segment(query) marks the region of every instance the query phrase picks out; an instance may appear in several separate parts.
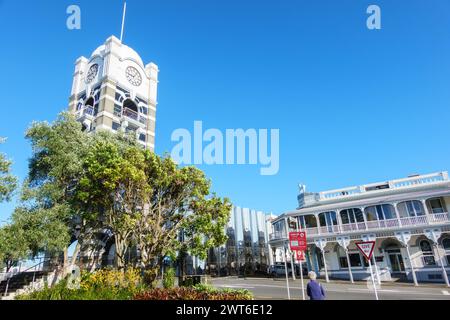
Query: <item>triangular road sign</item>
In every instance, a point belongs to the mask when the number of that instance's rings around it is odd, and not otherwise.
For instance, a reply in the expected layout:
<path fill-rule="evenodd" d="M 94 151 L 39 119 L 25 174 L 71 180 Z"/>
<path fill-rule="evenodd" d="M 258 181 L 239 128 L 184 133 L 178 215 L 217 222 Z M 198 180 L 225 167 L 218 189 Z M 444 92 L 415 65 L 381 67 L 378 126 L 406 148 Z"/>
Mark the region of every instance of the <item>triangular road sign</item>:
<path fill-rule="evenodd" d="M 375 241 L 368 241 L 364 242 L 358 242 L 354 244 L 357 246 L 357 247 L 366 258 L 368 260 L 370 260 L 372 256 L 374 249 L 375 245 Z"/>

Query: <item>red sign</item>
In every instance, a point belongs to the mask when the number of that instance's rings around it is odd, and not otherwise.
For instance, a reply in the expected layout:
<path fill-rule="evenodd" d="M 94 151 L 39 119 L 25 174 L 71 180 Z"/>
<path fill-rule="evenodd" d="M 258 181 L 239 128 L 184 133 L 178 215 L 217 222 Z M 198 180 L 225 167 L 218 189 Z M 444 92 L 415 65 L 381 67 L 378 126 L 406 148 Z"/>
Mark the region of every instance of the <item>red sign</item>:
<path fill-rule="evenodd" d="M 303 251 L 307 250 L 306 232 L 302 231 L 298 232 L 290 232 L 289 235 L 289 241 L 290 249 L 296 251 Z"/>
<path fill-rule="evenodd" d="M 357 247 L 366 258 L 368 260 L 370 260 L 372 256 L 374 249 L 375 245 L 375 241 L 369 241 L 365 242 L 358 242 L 354 244 L 357 246 Z"/>
<path fill-rule="evenodd" d="M 303 251 L 296 251 L 296 258 L 298 261 L 305 262 L 306 260 L 305 256 L 305 252 Z"/>

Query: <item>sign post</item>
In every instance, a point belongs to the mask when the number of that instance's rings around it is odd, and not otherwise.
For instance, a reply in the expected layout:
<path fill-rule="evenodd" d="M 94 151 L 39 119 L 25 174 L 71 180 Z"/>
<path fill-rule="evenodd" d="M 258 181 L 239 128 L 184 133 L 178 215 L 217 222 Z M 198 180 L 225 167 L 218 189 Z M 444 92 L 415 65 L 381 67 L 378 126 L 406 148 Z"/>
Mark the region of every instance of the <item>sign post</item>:
<path fill-rule="evenodd" d="M 301 287 L 302 291 L 302 298 L 303 300 L 307 299 L 305 297 L 304 283 L 303 276 L 303 269 L 302 265 L 303 261 L 306 261 L 305 256 L 305 252 L 303 251 L 296 251 L 296 258 L 299 262 L 300 266 Z"/>
<path fill-rule="evenodd" d="M 286 282 L 287 288 L 288 300 L 290 300 L 290 293 L 289 282 L 288 275 L 287 258 L 287 254 L 288 256 L 287 250 L 287 246 L 285 246 L 285 257 L 284 258 L 285 262 L 285 268 Z"/>
<path fill-rule="evenodd" d="M 355 243 L 355 244 L 360 251 L 367 260 L 369 264 L 369 268 L 372 282 L 374 289 L 375 296 L 376 300 L 379 300 L 375 281 L 373 273 L 372 268 L 371 258 L 374 250 L 375 245 L 375 241 L 368 241 L 364 242 L 359 242 Z"/>
<path fill-rule="evenodd" d="M 306 232 L 302 231 L 298 231 L 296 232 L 291 232 L 289 235 L 289 241 L 290 249 L 296 251 L 296 258 L 299 262 L 300 266 L 300 272 L 302 291 L 302 297 L 304 301 L 305 299 L 305 294 L 303 278 L 303 270 L 302 263 L 305 259 L 305 252 L 307 249 Z M 293 266 L 293 271 L 291 272 L 295 272 L 295 266 Z"/>

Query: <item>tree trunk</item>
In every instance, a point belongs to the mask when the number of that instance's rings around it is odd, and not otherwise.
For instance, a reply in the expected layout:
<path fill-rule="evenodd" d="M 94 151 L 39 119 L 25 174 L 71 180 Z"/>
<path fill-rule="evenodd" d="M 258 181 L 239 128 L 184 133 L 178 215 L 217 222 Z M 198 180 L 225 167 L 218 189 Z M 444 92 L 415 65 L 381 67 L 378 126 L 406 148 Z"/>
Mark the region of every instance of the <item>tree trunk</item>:
<path fill-rule="evenodd" d="M 115 265 L 117 269 L 123 269 L 125 265 L 124 257 L 126 252 L 126 245 L 124 241 L 123 242 L 117 234 L 115 237 Z"/>
<path fill-rule="evenodd" d="M 69 272 L 68 269 L 68 247 L 66 247 L 63 252 L 63 273 L 64 275 L 68 273 Z"/>
<path fill-rule="evenodd" d="M 75 248 L 74 252 L 72 256 L 72 258 L 70 262 L 70 266 L 69 270 L 71 270 L 75 264 L 77 257 L 80 251 L 81 246 L 80 241 L 78 241 Z"/>

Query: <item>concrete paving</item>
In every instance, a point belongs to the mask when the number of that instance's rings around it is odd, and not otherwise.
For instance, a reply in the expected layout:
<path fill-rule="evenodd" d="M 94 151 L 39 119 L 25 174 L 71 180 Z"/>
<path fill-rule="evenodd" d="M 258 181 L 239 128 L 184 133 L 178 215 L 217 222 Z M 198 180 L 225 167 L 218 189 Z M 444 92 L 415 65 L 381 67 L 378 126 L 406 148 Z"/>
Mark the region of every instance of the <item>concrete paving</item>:
<path fill-rule="evenodd" d="M 211 283 L 214 287 L 222 288 L 247 289 L 253 293 L 256 299 L 272 300 L 275 299 L 288 299 L 285 278 L 270 279 L 266 278 L 246 278 L 228 277 L 226 278 L 212 278 Z M 380 300 L 450 300 L 450 289 L 444 284 L 424 284 L 416 287 L 412 284 L 404 283 L 399 284 L 395 283 L 382 283 L 381 287 L 377 287 L 378 295 Z M 353 284 L 343 281 L 331 281 L 328 283 L 324 280 L 319 280 L 326 292 L 326 300 L 375 300 L 375 296 L 371 282 L 357 282 Z M 301 284 L 300 280 L 294 280 L 290 279 L 289 281 L 291 300 L 302 300 Z M 307 280 L 304 279 L 304 286 L 306 291 Z"/>

